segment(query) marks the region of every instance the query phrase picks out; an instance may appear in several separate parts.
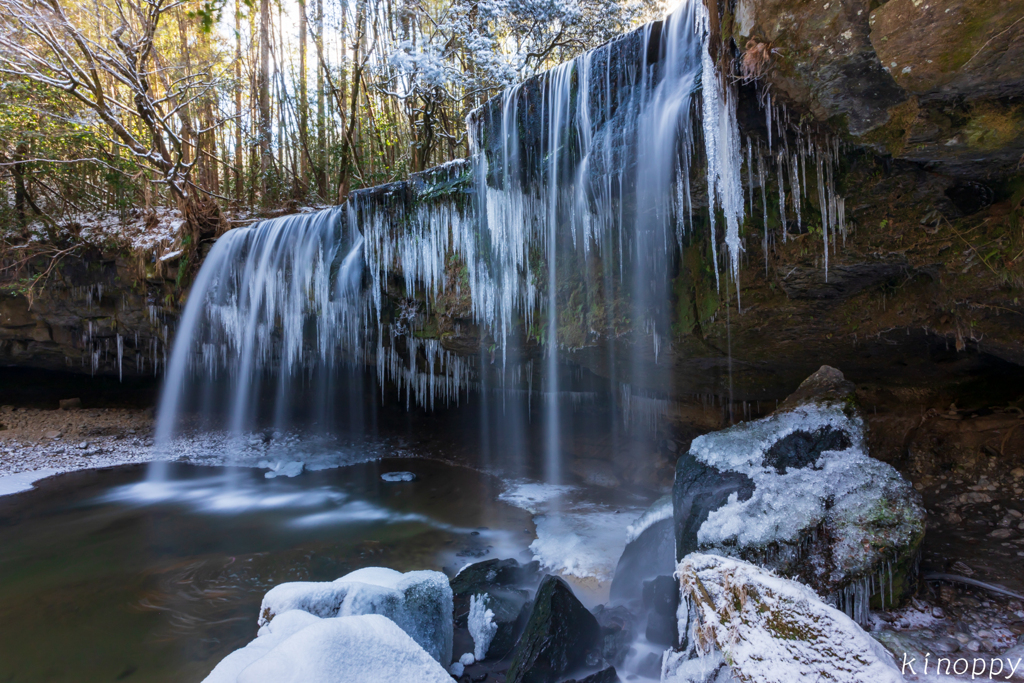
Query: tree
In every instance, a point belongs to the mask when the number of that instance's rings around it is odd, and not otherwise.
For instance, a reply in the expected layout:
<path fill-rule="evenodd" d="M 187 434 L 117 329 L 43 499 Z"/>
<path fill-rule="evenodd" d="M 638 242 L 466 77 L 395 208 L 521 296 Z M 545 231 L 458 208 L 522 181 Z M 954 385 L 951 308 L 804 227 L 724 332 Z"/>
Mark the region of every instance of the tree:
<path fill-rule="evenodd" d="M 157 174 L 157 181 L 167 187 L 184 215 L 192 241 L 218 231 L 221 219 L 217 204 L 193 182 L 191 175 L 201 155 L 188 150 L 198 150 L 200 138 L 220 126 L 224 119 L 215 117 L 203 126 L 194 124 L 188 109 L 212 94 L 220 79 L 210 63 L 188 68 L 180 61 L 163 57 L 155 39 L 163 18 L 182 3 L 164 4 L 164 0 L 129 0 L 112 6 L 97 4 L 94 9 L 66 6 L 59 0 L 0 0 L 0 74 L 28 80 L 63 92 L 101 121 L 105 139 L 117 149 L 127 151 L 141 164 Z"/>

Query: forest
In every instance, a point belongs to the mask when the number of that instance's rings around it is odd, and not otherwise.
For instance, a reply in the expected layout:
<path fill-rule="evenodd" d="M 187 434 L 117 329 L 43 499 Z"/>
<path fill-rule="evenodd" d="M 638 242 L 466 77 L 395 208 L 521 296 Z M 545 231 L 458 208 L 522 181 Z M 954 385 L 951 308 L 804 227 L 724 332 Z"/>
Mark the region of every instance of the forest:
<path fill-rule="evenodd" d="M 661 9 L 655 0 L 172 0 L 0 0 L 0 225 L 7 246 L 29 240 L 59 241 L 59 233 L 99 220 L 109 228 L 166 207 L 182 212 L 188 235 L 221 233 L 232 217 L 343 202 L 351 190 L 386 183 L 469 153 L 464 117 L 502 88 L 568 59 L 654 17 Z"/>

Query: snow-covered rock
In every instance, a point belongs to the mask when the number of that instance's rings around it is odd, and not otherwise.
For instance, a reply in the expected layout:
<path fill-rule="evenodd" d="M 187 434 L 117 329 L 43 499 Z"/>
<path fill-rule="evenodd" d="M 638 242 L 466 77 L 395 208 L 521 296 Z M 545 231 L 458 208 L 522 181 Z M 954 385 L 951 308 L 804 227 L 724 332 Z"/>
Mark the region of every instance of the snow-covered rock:
<path fill-rule="evenodd" d="M 916 491 L 891 466 L 868 456 L 863 423 L 853 402 L 853 387 L 838 370 L 825 366 L 809 378 L 772 416 L 695 438 L 688 453 L 678 460 L 673 494 L 677 559 L 697 550 L 743 558 L 804 582 L 864 624 L 871 595 L 884 605 L 900 599 L 908 590 L 916 552 L 924 535 L 924 514 Z"/>
<path fill-rule="evenodd" d="M 321 618 L 300 610 L 291 610 L 281 614 L 271 622 L 260 628 L 256 639 L 225 657 L 204 680 L 204 683 L 235 683 L 240 673 L 251 664 L 267 654 L 287 639 L 309 626 L 321 621 Z"/>
<path fill-rule="evenodd" d="M 203 683 L 377 683 L 381 681 L 415 681 L 419 683 L 451 683 L 451 677 L 431 656 L 390 619 L 380 615 L 349 616 L 323 619 L 294 609 L 279 615 L 274 622 L 263 627 L 255 641 L 225 658 Z"/>
<path fill-rule="evenodd" d="M 900 683 L 903 679 L 892 657 L 847 615 L 825 603 L 808 587 L 741 560 L 694 553 L 683 559 L 677 570 L 684 607 L 680 609 L 679 632 L 688 634 L 688 646 L 684 652 L 669 652 L 663 662 L 662 683 L 683 683 L 728 680 L 728 673 L 735 679 L 752 683 L 792 683 L 796 681 L 828 681 L 832 683 Z"/>
<path fill-rule="evenodd" d="M 446 664 L 451 661 L 453 629 L 452 621 L 453 607 L 452 592 L 446 575 L 433 571 L 416 571 L 403 574 L 392 569 L 372 567 L 358 570 L 331 582 L 294 582 L 278 585 L 266 594 L 261 607 L 259 621 L 260 627 L 269 624 L 276 616 L 291 610 L 301 610 L 323 618 L 375 614 L 386 616 L 401 628 L 437 661 Z"/>

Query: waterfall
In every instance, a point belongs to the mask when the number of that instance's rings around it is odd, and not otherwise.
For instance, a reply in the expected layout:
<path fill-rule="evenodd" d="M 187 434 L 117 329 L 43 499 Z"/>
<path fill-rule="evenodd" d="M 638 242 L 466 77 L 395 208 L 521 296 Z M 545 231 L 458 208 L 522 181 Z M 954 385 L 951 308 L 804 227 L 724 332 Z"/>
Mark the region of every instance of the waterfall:
<path fill-rule="evenodd" d="M 686 0 L 667 17 L 506 90 L 467 117 L 471 156 L 387 186 L 354 192 L 343 207 L 274 219 L 229 231 L 213 245 L 192 287 L 167 367 L 157 427 L 158 443 L 170 443 L 185 413 L 221 417 L 221 427 L 239 435 L 268 424 L 283 430 L 303 416 L 324 428 L 339 400 L 358 416 L 367 368 L 375 369 L 379 391 L 395 390 L 408 407 L 458 402 L 470 389 L 501 394 L 481 407 L 481 416 L 501 414 L 524 424 L 534 405 L 541 406 L 545 478 L 560 483 L 568 412 L 562 404 L 579 395 L 565 369 L 565 356 L 596 339 L 608 339 L 608 402 L 650 415 L 621 423 L 652 425 L 670 404 L 657 394 L 671 388 L 664 355 L 671 350 L 671 291 L 685 239 L 704 207 L 716 281 L 720 240 L 724 246 L 728 276 L 737 284 L 745 206 L 736 96 L 709 53 L 710 20 L 701 0 Z M 416 336 L 439 298 L 467 294 L 470 317 L 495 350 L 460 357 L 437 340 Z M 629 358 L 616 359 L 615 338 L 629 340 Z M 763 195 L 764 160 L 759 146 L 757 160 Z M 494 434 L 515 434 L 517 429 L 497 427 Z M 832 215 L 841 215 L 841 205 L 832 199 Z M 704 184 L 706 204 L 693 190 Z M 629 378 L 617 376 L 618 366 L 628 368 Z"/>

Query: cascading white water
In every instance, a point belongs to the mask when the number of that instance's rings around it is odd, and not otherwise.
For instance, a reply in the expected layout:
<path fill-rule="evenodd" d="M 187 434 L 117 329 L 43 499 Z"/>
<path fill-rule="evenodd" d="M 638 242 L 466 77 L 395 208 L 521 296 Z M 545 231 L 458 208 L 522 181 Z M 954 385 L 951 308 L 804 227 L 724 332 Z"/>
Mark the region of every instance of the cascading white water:
<path fill-rule="evenodd" d="M 739 229 L 746 214 L 741 171 L 746 150 L 749 183 L 756 160 L 768 242 L 765 152 L 741 147 L 735 110 L 736 96 L 709 53 L 709 18 L 701 0 L 686 0 L 667 18 L 508 89 L 466 119 L 472 148 L 469 162 L 454 162 L 398 185 L 354 193 L 345 207 L 271 220 L 228 232 L 211 250 L 193 286 L 168 366 L 157 431 L 159 442 L 168 443 L 186 407 L 203 414 L 221 409 L 227 429 L 241 434 L 260 425 L 286 426 L 296 418 L 296 394 L 326 414 L 342 383 L 362 395 L 363 366 L 376 367 L 380 392 L 392 382 L 405 403 L 433 407 L 436 398 L 451 403 L 472 387 L 502 396 L 480 414 L 500 414 L 522 426 L 541 405 L 545 478 L 555 483 L 562 479 L 562 451 L 570 436 L 565 405 L 575 393 L 562 361 L 581 341 L 561 333 L 577 314 L 569 280 L 603 297 L 605 310 L 587 333 L 608 340 L 606 400 L 620 411 L 667 405 L 664 355 L 671 347 L 671 286 L 687 233 L 704 224 L 717 281 L 719 241 L 729 259 L 725 271 L 736 287 L 742 248 Z M 467 288 L 473 320 L 494 346 L 468 358 L 450 353 L 435 339 L 418 339 L 414 325 L 426 318 L 433 301 L 452 288 Z M 841 220 L 841 207 L 825 171 L 819 175 L 831 228 Z M 780 127 L 775 144 L 796 177 L 796 160 Z M 626 428 L 655 422 L 664 409 L 644 408 L 653 418 L 623 415 Z M 628 357 L 619 359 L 616 338 L 628 339 Z M 407 302 L 396 301 L 395 278 L 403 281 Z M 706 203 L 691 188 L 706 188 Z M 513 435 L 519 427 L 493 431 Z M 521 439 L 514 450 L 528 451 Z"/>

